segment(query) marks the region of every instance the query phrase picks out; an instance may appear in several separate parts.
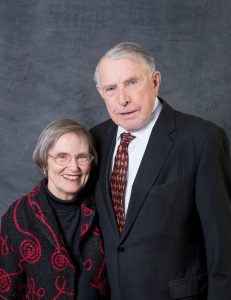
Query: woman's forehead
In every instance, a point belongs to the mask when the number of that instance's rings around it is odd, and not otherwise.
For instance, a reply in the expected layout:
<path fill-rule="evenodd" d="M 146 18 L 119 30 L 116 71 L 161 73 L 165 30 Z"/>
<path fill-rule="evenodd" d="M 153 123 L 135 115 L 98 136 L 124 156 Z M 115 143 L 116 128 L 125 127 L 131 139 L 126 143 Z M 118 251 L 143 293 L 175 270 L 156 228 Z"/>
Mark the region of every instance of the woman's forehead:
<path fill-rule="evenodd" d="M 56 140 L 56 141 L 52 147 L 54 149 L 62 149 L 74 147 L 88 148 L 89 146 L 89 144 L 87 139 L 84 135 L 73 133 L 75 132 L 71 132 L 63 134 Z"/>

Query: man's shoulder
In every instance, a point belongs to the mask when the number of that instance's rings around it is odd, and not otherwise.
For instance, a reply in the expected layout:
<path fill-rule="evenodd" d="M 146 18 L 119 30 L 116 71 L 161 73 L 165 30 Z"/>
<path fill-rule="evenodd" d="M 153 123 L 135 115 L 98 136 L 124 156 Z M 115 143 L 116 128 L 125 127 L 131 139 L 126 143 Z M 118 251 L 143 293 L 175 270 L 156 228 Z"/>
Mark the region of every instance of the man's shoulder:
<path fill-rule="evenodd" d="M 105 135 L 110 134 L 111 131 L 117 127 L 113 122 L 111 119 L 109 119 L 91 128 L 90 131 L 94 139 L 101 139 L 105 137 Z"/>
<path fill-rule="evenodd" d="M 221 128 L 221 127 L 214 123 L 201 117 L 194 115 L 189 114 L 175 110 L 175 116 L 176 124 L 177 124 L 185 130 L 196 131 L 201 131 L 206 133 L 215 132 L 220 132 L 225 130 Z"/>
<path fill-rule="evenodd" d="M 178 129 L 180 125 L 182 128 L 187 129 L 197 130 L 199 129 L 207 131 L 214 130 L 216 131 L 223 130 L 222 128 L 211 121 L 207 120 L 200 116 L 195 115 L 185 112 L 179 110 L 172 107 L 164 100 L 160 98 L 164 109 L 165 110 L 173 112 L 176 125 Z"/>
<path fill-rule="evenodd" d="M 109 120 L 105 120 L 105 121 L 98 124 L 91 128 L 90 131 L 95 132 L 96 132 L 110 128 L 114 123 L 113 122 L 111 119 L 107 119 Z"/>
<path fill-rule="evenodd" d="M 197 140 L 199 142 L 200 139 L 203 140 L 209 136 L 219 138 L 226 139 L 227 141 L 227 135 L 224 129 L 218 125 L 208 120 L 207 120 L 200 116 L 198 116 L 184 112 L 178 110 L 173 108 L 164 101 L 162 99 L 163 109 L 165 112 L 170 112 L 173 116 L 173 121 L 175 125 L 176 131 L 179 135 L 190 137 L 193 139 Z M 169 117 L 169 114 L 166 115 Z M 166 121 L 166 117 L 165 115 L 165 119 Z"/>

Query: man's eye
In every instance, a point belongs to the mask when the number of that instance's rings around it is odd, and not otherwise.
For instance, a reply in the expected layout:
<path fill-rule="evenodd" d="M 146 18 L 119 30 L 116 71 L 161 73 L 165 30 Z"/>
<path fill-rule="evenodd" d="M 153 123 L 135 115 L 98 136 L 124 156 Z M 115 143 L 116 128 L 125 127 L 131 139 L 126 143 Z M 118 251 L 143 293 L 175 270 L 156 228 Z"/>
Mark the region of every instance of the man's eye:
<path fill-rule="evenodd" d="M 108 88 L 107 87 L 106 92 L 114 91 L 112 90 L 115 88 L 112 87 Z"/>
<path fill-rule="evenodd" d="M 136 80 L 132 80 L 128 83 L 131 85 L 137 84 L 136 83 L 137 81 Z"/>

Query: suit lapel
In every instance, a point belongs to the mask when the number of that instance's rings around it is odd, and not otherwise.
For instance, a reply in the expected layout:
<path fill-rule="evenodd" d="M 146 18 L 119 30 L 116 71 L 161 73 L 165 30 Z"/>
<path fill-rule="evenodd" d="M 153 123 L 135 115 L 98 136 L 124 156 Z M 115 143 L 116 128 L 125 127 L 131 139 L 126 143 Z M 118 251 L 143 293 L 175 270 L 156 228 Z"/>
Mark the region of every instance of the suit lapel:
<path fill-rule="evenodd" d="M 109 218 L 109 222 L 113 228 L 114 231 L 118 238 L 121 237 L 119 233 L 116 219 L 112 203 L 110 192 L 110 175 L 112 159 L 115 146 L 116 135 L 117 131 L 117 127 L 115 124 L 111 124 L 111 125 L 108 129 L 106 134 L 107 136 L 106 138 L 104 147 L 102 151 L 102 158 L 100 172 L 100 189 L 102 193 L 102 196 L 103 206 L 106 210 L 106 217 Z"/>
<path fill-rule="evenodd" d="M 125 229 L 121 237 L 123 239 L 127 234 L 134 222 L 136 217 L 140 210 L 147 196 L 150 189 L 155 182 L 160 172 L 162 167 L 166 160 L 174 144 L 172 139 L 171 139 L 170 135 L 175 129 L 174 112 L 164 101 L 162 110 L 158 119 L 153 129 L 145 152 L 142 160 L 136 177 L 133 186 L 131 195 L 127 214 L 126 219 Z"/>

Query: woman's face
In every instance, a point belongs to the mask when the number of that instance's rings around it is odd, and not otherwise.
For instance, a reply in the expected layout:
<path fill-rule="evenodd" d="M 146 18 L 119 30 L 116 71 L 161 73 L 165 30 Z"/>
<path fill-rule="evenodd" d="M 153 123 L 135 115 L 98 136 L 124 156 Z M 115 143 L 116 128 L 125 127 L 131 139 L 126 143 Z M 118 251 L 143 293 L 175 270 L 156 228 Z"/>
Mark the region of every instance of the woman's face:
<path fill-rule="evenodd" d="M 62 135 L 57 141 L 53 147 L 49 151 L 48 155 L 47 166 L 48 188 L 51 193 L 58 198 L 64 200 L 70 200 L 74 198 L 85 185 L 89 177 L 91 166 L 90 164 L 86 165 L 78 165 L 75 159 L 74 155 L 84 154 L 89 153 L 89 146 L 84 139 L 79 137 L 74 133 L 70 132 Z M 72 157 L 69 163 L 61 166 L 51 157 L 56 157 L 64 154 L 68 154 Z"/>

